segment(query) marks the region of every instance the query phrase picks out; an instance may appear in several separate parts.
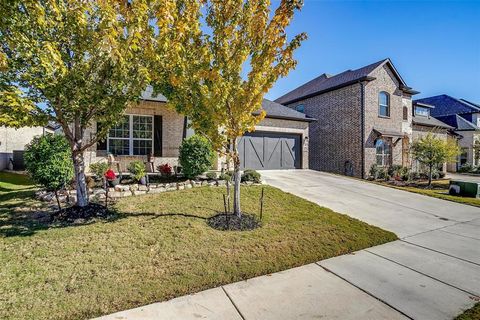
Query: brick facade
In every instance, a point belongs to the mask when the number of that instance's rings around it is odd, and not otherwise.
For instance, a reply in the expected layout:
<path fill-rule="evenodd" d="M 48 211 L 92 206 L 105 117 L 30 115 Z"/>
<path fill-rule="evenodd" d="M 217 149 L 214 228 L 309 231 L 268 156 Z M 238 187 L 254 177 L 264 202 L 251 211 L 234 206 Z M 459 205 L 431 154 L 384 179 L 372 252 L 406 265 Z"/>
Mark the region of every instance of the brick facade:
<path fill-rule="evenodd" d="M 155 157 L 154 167 L 156 168 L 159 164 L 167 163 L 173 166 L 178 165 L 179 148 L 183 139 L 185 118 L 162 102 L 150 101 L 142 101 L 137 105 L 126 110 L 126 114 L 145 115 L 162 115 L 162 157 Z M 302 139 L 302 168 L 308 168 L 308 143 L 307 145 L 309 128 L 308 122 L 291 120 L 265 118 L 255 129 L 261 131 L 292 133 L 301 135 Z M 85 160 L 87 168 L 92 163 L 107 161 L 107 153 L 104 151 L 97 151 L 96 144 L 85 152 Z M 147 161 L 147 156 L 117 156 L 116 160 L 120 162 L 121 171 L 125 171 L 129 163 L 134 160 Z M 213 169 L 220 169 L 224 161 L 224 158 L 218 158 L 214 164 Z M 96 130 L 96 124 L 87 130 L 85 136 L 88 137 Z M 191 130 L 187 130 L 187 136 Z"/>
<path fill-rule="evenodd" d="M 373 130 L 374 128 L 379 131 L 393 132 L 405 135 L 405 137 L 390 137 L 392 144 L 392 164 L 401 165 L 406 165 L 404 150 L 405 145 L 403 139 L 408 139 L 412 129 L 411 120 L 411 116 L 405 122 L 403 119 L 403 106 L 407 107 L 408 115 L 411 115 L 412 105 L 411 97 L 405 94 L 399 89 L 400 83 L 391 70 L 386 64 L 372 72 L 371 76 L 377 78 L 365 85 L 365 176 L 367 176 L 371 166 L 376 163 L 376 157 L 375 140 L 379 137 Z M 390 117 L 383 117 L 379 115 L 379 93 L 383 91 L 388 93 L 390 98 Z"/>
<path fill-rule="evenodd" d="M 343 174 L 349 171 L 355 176 L 359 176 L 361 172 L 361 84 L 355 84 L 290 104 L 286 106 L 294 108 L 302 104 L 306 114 L 318 120 L 310 123 L 309 148 L 309 167 L 314 170 L 325 171 Z"/>
<path fill-rule="evenodd" d="M 367 177 L 371 166 L 376 162 L 376 155 L 375 142 L 380 136 L 379 132 L 385 132 L 384 138 L 391 142 L 392 154 L 391 163 L 406 166 L 411 164 L 408 151 L 412 138 L 413 129 L 412 124 L 412 104 L 411 95 L 404 92 L 400 89 L 400 83 L 389 65 L 385 63 L 374 70 L 369 74 L 374 80 L 355 83 L 287 104 L 288 107 L 295 108 L 300 105 L 304 106 L 305 113 L 310 117 L 317 118 L 316 122 L 310 123 L 309 157 L 309 165 L 311 169 L 361 177 Z M 383 91 L 387 92 L 389 96 L 390 115 L 386 117 L 379 116 L 379 94 Z M 364 130 L 362 136 L 362 125 Z"/>

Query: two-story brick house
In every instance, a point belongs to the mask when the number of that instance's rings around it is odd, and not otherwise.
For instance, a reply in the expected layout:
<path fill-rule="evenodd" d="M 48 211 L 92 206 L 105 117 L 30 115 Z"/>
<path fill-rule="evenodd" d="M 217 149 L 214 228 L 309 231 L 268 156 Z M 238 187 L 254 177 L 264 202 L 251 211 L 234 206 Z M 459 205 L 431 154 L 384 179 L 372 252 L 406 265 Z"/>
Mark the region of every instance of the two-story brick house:
<path fill-rule="evenodd" d="M 310 124 L 309 157 L 309 165 L 311 169 L 362 177 L 367 177 L 371 165 L 388 166 L 393 164 L 410 165 L 409 147 L 412 140 L 414 127 L 422 132 L 435 131 L 446 137 L 448 126 L 438 121 L 423 119 L 415 113 L 412 107 L 412 96 L 418 93 L 407 85 L 388 58 L 355 70 L 348 70 L 336 75 L 323 74 L 277 99 L 276 102 L 305 113 L 306 115 L 318 119 Z"/>
<path fill-rule="evenodd" d="M 465 164 L 480 165 L 480 158 L 476 155 L 475 148 L 480 142 L 480 105 L 464 99 L 460 99 L 444 94 L 440 95 L 419 99 L 414 102 L 419 103 L 428 104 L 434 107 L 431 111 L 432 116 L 445 123 L 453 127 L 454 131 L 459 137 L 458 141 L 459 145 L 462 149 L 462 153 L 459 157 L 458 162 L 458 167 Z"/>

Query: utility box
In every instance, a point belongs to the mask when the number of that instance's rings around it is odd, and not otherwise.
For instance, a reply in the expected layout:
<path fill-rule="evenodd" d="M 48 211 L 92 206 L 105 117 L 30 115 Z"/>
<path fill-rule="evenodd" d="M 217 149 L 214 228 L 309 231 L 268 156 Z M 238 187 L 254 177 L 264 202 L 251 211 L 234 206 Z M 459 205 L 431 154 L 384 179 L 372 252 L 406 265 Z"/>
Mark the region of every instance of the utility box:
<path fill-rule="evenodd" d="M 453 195 L 457 195 L 469 197 L 480 198 L 480 183 L 459 181 L 452 180 L 450 181 L 449 190 L 449 194 Z"/>

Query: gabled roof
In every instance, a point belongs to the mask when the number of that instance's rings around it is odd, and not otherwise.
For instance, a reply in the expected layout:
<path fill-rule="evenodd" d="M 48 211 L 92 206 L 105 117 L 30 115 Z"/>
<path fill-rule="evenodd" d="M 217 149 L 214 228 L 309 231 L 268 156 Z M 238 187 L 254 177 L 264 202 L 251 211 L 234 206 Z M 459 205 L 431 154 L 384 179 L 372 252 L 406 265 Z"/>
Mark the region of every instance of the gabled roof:
<path fill-rule="evenodd" d="M 431 110 L 431 114 L 436 117 L 441 116 L 479 112 L 480 112 L 480 106 L 474 104 L 465 100 L 461 99 L 457 99 L 448 95 L 443 94 L 431 97 L 419 99 L 414 101 L 415 104 L 417 102 L 429 104 L 435 106 L 435 108 Z"/>
<path fill-rule="evenodd" d="M 315 119 L 308 117 L 303 113 L 297 111 L 291 108 L 289 108 L 281 104 L 271 101 L 267 99 L 263 99 L 262 104 L 262 108 L 266 113 L 266 117 L 269 118 L 284 119 L 289 120 L 306 121 L 310 122 L 315 120 Z M 258 111 L 253 114 L 259 114 L 261 110 Z"/>
<path fill-rule="evenodd" d="M 455 128 L 455 130 L 462 131 L 475 131 L 480 130 L 480 127 L 477 126 L 471 122 L 462 117 L 462 116 L 455 114 L 456 115 L 441 116 L 435 117 L 439 120 Z"/>
<path fill-rule="evenodd" d="M 370 75 L 373 71 L 387 63 L 400 83 L 401 89 L 411 94 L 416 94 L 417 92 L 408 87 L 395 68 L 390 60 L 391 59 L 384 59 L 374 63 L 355 70 L 348 70 L 333 76 L 325 73 L 314 79 L 304 84 L 275 100 L 275 102 L 286 104 L 291 103 L 343 87 L 362 81 L 371 81 L 376 79 Z"/>
<path fill-rule="evenodd" d="M 439 128 L 451 129 L 455 129 L 453 127 L 431 116 L 425 117 L 427 116 L 419 116 L 413 115 L 412 120 L 413 124 L 424 126 Z"/>

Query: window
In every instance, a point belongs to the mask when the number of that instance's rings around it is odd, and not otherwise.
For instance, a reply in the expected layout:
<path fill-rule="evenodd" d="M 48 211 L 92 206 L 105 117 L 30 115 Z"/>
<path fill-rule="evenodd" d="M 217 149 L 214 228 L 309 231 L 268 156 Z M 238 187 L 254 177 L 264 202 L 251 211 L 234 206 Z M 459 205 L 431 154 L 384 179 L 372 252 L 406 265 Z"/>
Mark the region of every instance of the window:
<path fill-rule="evenodd" d="M 304 109 L 304 105 L 300 104 L 302 105 L 297 105 L 295 109 L 296 109 L 296 111 L 303 113 L 305 113 Z"/>
<path fill-rule="evenodd" d="M 115 155 L 147 155 L 151 153 L 153 148 L 153 117 L 150 116 L 127 115 L 123 117 L 122 121 L 110 129 L 108 139 L 108 151 Z"/>
<path fill-rule="evenodd" d="M 430 112 L 429 108 L 416 106 L 415 109 L 415 115 L 429 117 L 430 113 Z"/>
<path fill-rule="evenodd" d="M 407 106 L 403 106 L 403 120 L 406 121 L 408 120 L 408 110 Z"/>
<path fill-rule="evenodd" d="M 379 93 L 379 116 L 388 117 L 390 116 L 390 98 L 389 94 L 383 91 Z"/>
<path fill-rule="evenodd" d="M 376 161 L 377 165 L 382 166 L 389 166 L 391 161 L 391 149 L 389 141 L 383 139 L 379 139 L 375 141 L 376 153 Z"/>

